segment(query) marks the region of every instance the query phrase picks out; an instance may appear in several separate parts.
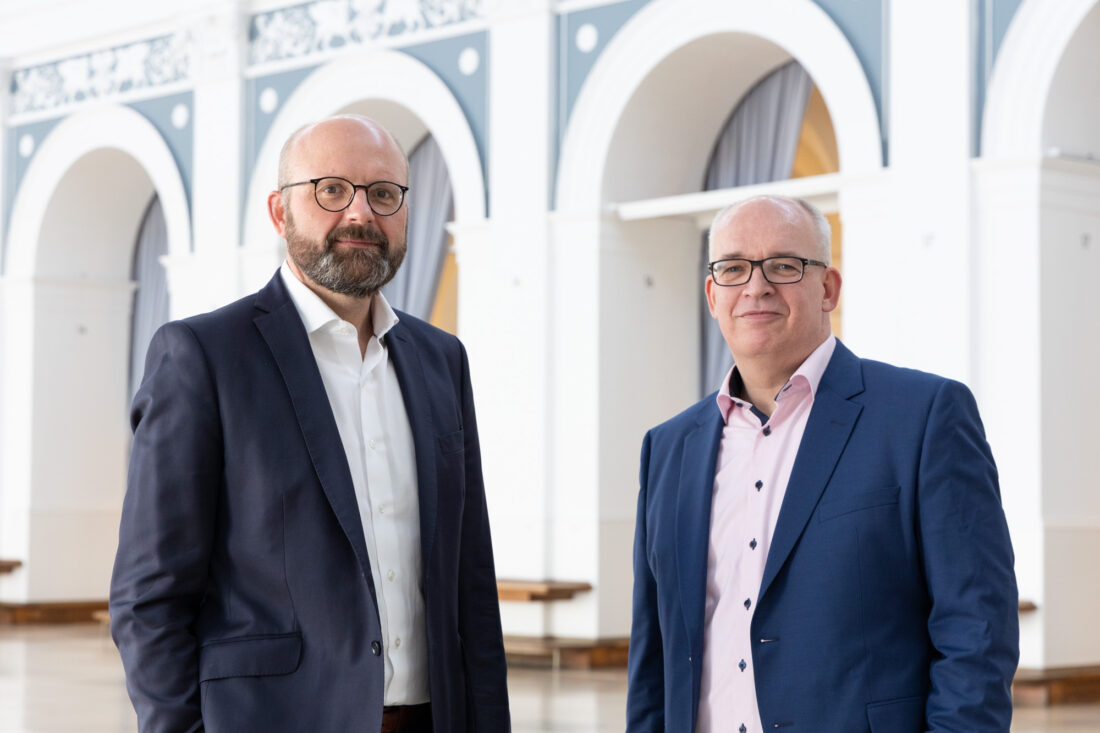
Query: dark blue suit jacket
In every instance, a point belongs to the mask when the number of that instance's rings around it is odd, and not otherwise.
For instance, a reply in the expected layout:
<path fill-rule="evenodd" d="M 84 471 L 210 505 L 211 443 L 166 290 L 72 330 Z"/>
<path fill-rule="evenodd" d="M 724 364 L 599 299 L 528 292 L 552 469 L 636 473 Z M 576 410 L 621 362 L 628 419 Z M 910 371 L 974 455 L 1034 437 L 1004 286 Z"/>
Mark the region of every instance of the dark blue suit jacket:
<path fill-rule="evenodd" d="M 1011 714 L 1010 684 L 1018 661 L 1018 609 L 1012 550 L 999 495 L 996 471 L 973 398 L 966 386 L 936 376 L 857 358 L 839 342 L 817 392 L 777 521 L 751 626 L 751 646 L 759 708 L 764 728 L 825 733 L 949 731 L 1008 731 Z M 643 442 L 635 545 L 633 617 L 629 665 L 628 732 L 695 730 L 700 689 L 711 498 L 722 423 L 713 394 L 647 434 Z"/>
<path fill-rule="evenodd" d="M 384 674 L 379 617 L 363 530 L 346 458 L 305 329 L 278 273 L 262 291 L 212 313 L 168 324 L 158 331 L 149 349 L 144 380 L 133 405 L 134 442 L 111 592 L 111 622 L 142 731 L 378 731 L 381 724 Z M 386 336 L 412 429 L 419 489 L 422 566 L 432 714 L 435 732 L 509 730 L 505 667 L 494 570 L 467 359 L 459 340 L 405 314 Z"/>

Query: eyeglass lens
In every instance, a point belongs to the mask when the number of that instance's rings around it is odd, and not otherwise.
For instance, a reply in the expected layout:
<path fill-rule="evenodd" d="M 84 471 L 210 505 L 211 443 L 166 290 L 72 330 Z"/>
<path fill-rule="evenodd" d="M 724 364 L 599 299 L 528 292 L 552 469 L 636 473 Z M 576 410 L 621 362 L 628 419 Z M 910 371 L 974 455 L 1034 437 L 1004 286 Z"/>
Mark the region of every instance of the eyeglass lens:
<path fill-rule="evenodd" d="M 315 195 L 318 205 L 329 211 L 341 211 L 350 205 L 358 188 L 364 188 L 368 205 L 378 215 L 391 215 L 400 208 L 404 194 L 398 185 L 387 181 L 377 181 L 365 186 L 356 186 L 346 179 L 335 177 L 321 178 L 315 185 Z"/>
<path fill-rule="evenodd" d="M 803 276 L 804 263 L 799 259 L 792 257 L 774 257 L 766 259 L 759 263 L 766 280 L 774 284 L 784 284 L 798 282 Z M 718 284 L 727 286 L 747 283 L 751 278 L 753 262 L 745 259 L 728 259 L 716 262 L 712 270 L 713 276 Z"/>

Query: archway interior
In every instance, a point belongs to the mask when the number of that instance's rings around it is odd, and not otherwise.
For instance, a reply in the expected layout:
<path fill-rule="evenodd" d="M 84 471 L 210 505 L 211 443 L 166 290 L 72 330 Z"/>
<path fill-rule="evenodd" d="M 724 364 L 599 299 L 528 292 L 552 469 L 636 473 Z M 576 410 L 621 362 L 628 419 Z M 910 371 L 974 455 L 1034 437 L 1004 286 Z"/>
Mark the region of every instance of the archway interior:
<path fill-rule="evenodd" d="M 124 492 L 129 438 L 127 414 L 132 293 L 131 262 L 138 229 L 155 187 L 139 162 L 120 150 L 103 148 L 84 155 L 68 169 L 50 198 L 36 250 L 33 304 L 33 423 L 31 427 L 31 485 L 32 519 L 29 551 L 38 565 L 52 570 L 35 574 L 29 594 L 35 600 L 103 597 L 110 574 L 122 496 Z"/>
<path fill-rule="evenodd" d="M 602 182 L 604 206 L 613 206 L 641 199 L 656 200 L 699 192 L 715 147 L 733 113 L 756 85 L 792 60 L 788 51 L 760 37 L 736 33 L 720 33 L 699 39 L 670 54 L 647 77 L 632 96 L 613 135 Z M 667 207 L 659 227 L 655 218 L 617 225 L 647 272 L 660 272 L 662 283 L 676 282 L 679 287 L 663 292 L 676 303 L 665 303 L 665 312 L 678 312 L 683 302 L 699 303 L 705 264 L 699 257 L 700 232 L 709 224 L 710 214 L 701 217 L 690 202 L 680 215 Z M 834 127 L 820 91 L 814 86 L 805 105 L 794 162 L 786 178 L 805 178 L 839 172 L 839 154 Z M 667 349 L 656 360 L 688 381 L 703 371 L 702 336 L 705 313 L 695 313 L 682 319 L 678 331 L 697 331 L 696 342 L 685 334 L 678 349 Z M 835 210 L 826 212 L 833 229 L 833 263 L 842 266 L 840 218 Z M 621 268 L 611 267 L 601 277 L 604 293 L 619 295 L 627 283 L 607 284 Z M 840 309 L 832 314 L 834 332 L 840 334 Z M 683 233 L 670 238 L 670 228 Z M 704 393 L 714 389 L 713 383 L 702 388 Z M 668 356 L 678 350 L 679 358 Z M 651 292 L 639 298 L 659 295 Z"/>
<path fill-rule="evenodd" d="M 718 33 L 687 43 L 663 59 L 635 89 L 616 124 L 605 161 L 594 161 L 595 175 L 601 176 L 599 209 L 619 214 L 600 218 L 598 246 L 590 265 L 598 271 L 598 424 L 600 505 L 609 522 L 619 518 L 620 507 L 633 507 L 638 485 L 632 480 L 640 436 L 649 427 L 680 412 L 699 398 L 701 350 L 699 299 L 705 276 L 700 260 L 700 238 L 713 215 L 699 199 L 723 192 L 701 192 L 708 161 L 725 123 L 744 96 L 764 77 L 793 59 L 788 51 L 766 39 L 742 33 Z M 836 140 L 821 97 L 809 106 L 811 132 L 796 168 L 808 176 L 837 168 Z M 600 564 L 611 574 L 625 562 L 613 555 L 603 560 Z M 651 202 L 653 214 L 641 212 Z"/>

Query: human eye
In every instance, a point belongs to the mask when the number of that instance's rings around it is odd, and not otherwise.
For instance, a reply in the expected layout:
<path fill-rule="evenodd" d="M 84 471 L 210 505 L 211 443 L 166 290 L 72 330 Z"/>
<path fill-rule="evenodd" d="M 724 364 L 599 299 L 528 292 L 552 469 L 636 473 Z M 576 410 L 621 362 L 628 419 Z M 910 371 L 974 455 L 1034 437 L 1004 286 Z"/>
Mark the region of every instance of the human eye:
<path fill-rule="evenodd" d="M 726 260 L 720 262 L 718 266 L 720 273 L 732 276 L 744 274 L 749 263 L 743 260 Z"/>
<path fill-rule="evenodd" d="M 323 179 L 317 182 L 317 190 L 318 194 L 329 198 L 337 198 L 346 195 L 348 187 L 346 183 L 338 179 Z"/>

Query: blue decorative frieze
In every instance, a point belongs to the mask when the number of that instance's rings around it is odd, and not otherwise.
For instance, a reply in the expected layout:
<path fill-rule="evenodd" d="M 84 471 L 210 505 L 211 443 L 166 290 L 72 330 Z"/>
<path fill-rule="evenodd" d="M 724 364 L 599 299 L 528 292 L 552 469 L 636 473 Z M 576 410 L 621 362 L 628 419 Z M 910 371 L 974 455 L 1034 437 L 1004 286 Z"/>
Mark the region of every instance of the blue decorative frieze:
<path fill-rule="evenodd" d="M 316 0 L 309 2 L 255 15 L 250 24 L 249 64 L 254 64 L 291 59 L 385 38 L 409 35 L 481 18 L 483 14 L 483 0 Z"/>
<path fill-rule="evenodd" d="M 41 112 L 92 100 L 184 82 L 190 78 L 191 65 L 190 36 L 185 33 L 177 33 L 68 58 L 49 63 L 17 69 L 12 73 L 12 115 Z"/>

